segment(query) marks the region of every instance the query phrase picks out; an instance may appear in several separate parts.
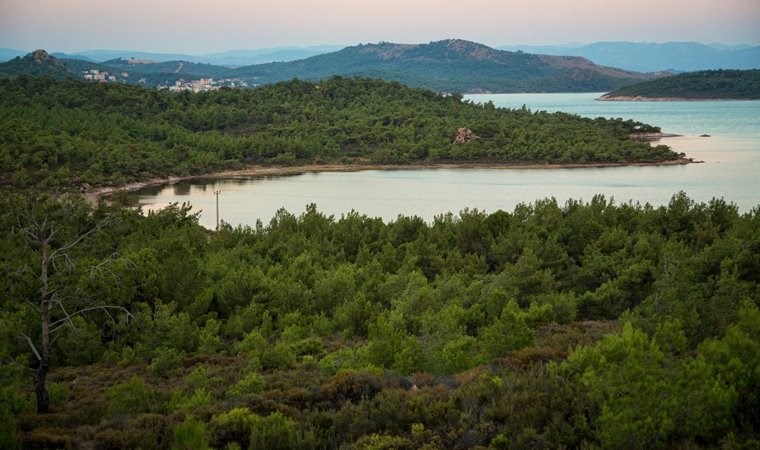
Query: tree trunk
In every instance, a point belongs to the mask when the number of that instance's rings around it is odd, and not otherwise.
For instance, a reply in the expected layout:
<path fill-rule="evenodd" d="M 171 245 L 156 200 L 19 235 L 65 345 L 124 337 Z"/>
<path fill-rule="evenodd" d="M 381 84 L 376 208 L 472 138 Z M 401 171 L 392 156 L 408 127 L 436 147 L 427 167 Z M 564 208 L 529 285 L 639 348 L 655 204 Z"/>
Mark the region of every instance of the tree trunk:
<path fill-rule="evenodd" d="M 40 312 L 41 324 L 41 353 L 39 356 L 39 363 L 35 373 L 35 391 L 37 399 L 37 412 L 41 414 L 49 412 L 49 394 L 46 385 L 46 377 L 49 369 L 50 353 L 50 288 L 49 284 L 48 271 L 50 260 L 46 241 L 42 246 L 42 252 L 41 279 L 42 283 L 41 292 Z"/>
<path fill-rule="evenodd" d="M 35 373 L 35 388 L 37 411 L 40 414 L 49 413 L 49 394 L 46 385 L 46 378 L 49 367 L 49 363 L 40 361 L 39 365 Z"/>

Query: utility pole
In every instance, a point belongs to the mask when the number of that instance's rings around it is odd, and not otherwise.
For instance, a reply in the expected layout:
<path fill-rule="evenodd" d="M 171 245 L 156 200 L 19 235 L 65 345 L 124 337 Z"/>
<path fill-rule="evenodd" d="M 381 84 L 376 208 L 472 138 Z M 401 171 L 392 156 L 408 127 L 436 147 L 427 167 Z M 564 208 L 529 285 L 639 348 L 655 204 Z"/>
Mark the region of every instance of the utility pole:
<path fill-rule="evenodd" d="M 219 226 L 219 194 L 222 192 L 219 190 L 215 190 L 214 193 L 216 197 L 216 229 L 218 232 Z"/>

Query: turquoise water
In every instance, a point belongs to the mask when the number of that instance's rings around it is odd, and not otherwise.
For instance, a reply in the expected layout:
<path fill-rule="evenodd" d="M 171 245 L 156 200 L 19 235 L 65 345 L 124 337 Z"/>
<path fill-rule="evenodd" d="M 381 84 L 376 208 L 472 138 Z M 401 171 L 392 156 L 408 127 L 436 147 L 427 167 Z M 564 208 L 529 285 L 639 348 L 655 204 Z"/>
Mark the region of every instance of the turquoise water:
<path fill-rule="evenodd" d="M 501 209 L 510 211 L 518 204 L 554 196 L 562 204 L 568 199 L 590 200 L 595 194 L 603 194 L 619 203 L 631 201 L 656 205 L 667 204 L 674 193 L 684 191 L 694 200 L 707 201 L 714 197 L 722 197 L 737 204 L 742 212 L 760 205 L 760 101 L 690 102 L 595 102 L 599 94 L 494 94 L 466 96 L 472 102 L 493 101 L 496 106 L 518 108 L 524 104 L 533 110 L 561 111 L 592 117 L 600 116 L 629 118 L 660 126 L 666 132 L 683 135 L 662 140 L 666 145 L 705 163 L 681 166 L 556 169 L 457 169 L 366 171 L 347 173 L 312 173 L 283 177 L 256 177 L 186 182 L 140 191 L 139 196 L 146 210 L 160 208 L 172 202 L 190 202 L 196 211 L 201 210 L 201 223 L 209 228 L 215 225 L 215 191 L 220 189 L 219 203 L 221 219 L 234 225 L 254 225 L 258 219 L 266 224 L 281 207 L 299 215 L 308 203 L 315 203 L 321 212 L 339 217 L 351 210 L 392 221 L 399 215 L 418 216 L 430 221 L 437 215 L 449 212 L 457 213 L 466 208 L 491 212 Z"/>
<path fill-rule="evenodd" d="M 607 117 L 632 119 L 660 126 L 664 132 L 687 135 L 696 135 L 707 134 L 720 136 L 749 137 L 760 140 L 760 101 L 721 101 L 699 102 L 690 101 L 670 102 L 617 102 L 595 101 L 603 93 L 584 93 L 580 94 L 486 94 L 465 96 L 466 99 L 476 103 L 491 101 L 498 107 L 519 108 L 525 105 L 533 111 L 542 110 L 550 112 L 561 111 L 588 117 Z"/>

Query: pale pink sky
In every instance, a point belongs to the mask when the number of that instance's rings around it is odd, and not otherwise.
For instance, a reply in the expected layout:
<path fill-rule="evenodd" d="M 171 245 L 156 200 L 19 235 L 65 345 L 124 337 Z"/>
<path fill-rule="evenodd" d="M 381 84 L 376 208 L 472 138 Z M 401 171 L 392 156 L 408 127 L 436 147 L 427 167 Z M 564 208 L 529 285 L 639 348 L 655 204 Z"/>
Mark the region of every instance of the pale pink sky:
<path fill-rule="evenodd" d="M 418 43 L 450 38 L 461 38 L 494 46 L 514 44 L 549 44 L 622 40 L 642 42 L 684 41 L 760 44 L 760 0 L 522 0 L 471 0 L 456 2 L 441 0 L 338 0 L 318 1 L 296 0 L 96 0 L 0 0 L 0 47 L 28 50 L 38 48 L 69 52 L 100 48 L 189 53 L 196 54 L 227 50 L 327 44 L 350 45 L 381 41 Z"/>

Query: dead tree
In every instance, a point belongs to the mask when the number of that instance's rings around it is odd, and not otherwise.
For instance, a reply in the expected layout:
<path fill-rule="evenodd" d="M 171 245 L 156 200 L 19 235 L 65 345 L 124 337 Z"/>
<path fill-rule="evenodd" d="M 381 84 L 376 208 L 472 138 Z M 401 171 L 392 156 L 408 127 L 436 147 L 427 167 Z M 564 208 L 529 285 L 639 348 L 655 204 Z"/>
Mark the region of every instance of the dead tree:
<path fill-rule="evenodd" d="M 37 208 L 33 205 L 18 218 L 16 231 L 21 234 L 28 247 L 36 253 L 39 265 L 31 270 L 37 274 L 40 285 L 38 304 L 30 302 L 39 313 L 40 336 L 37 342 L 30 336 L 22 331 L 21 335 L 29 346 L 36 360 L 34 371 L 34 383 L 38 413 L 47 413 L 49 409 L 49 396 L 46 384 L 46 378 L 50 369 L 51 349 L 54 334 L 67 326 L 74 326 L 72 318 L 93 311 L 104 311 L 111 318 L 110 311 L 120 311 L 130 316 L 129 312 L 121 306 L 105 305 L 85 298 L 76 292 L 72 295 L 61 293 L 53 278 L 65 271 L 75 268 L 70 252 L 78 245 L 108 224 L 109 220 L 105 219 L 81 231 L 70 232 L 63 221 L 71 200 L 54 200 L 47 199 L 42 202 L 59 202 L 57 206 L 64 210 L 51 212 L 50 208 Z"/>

